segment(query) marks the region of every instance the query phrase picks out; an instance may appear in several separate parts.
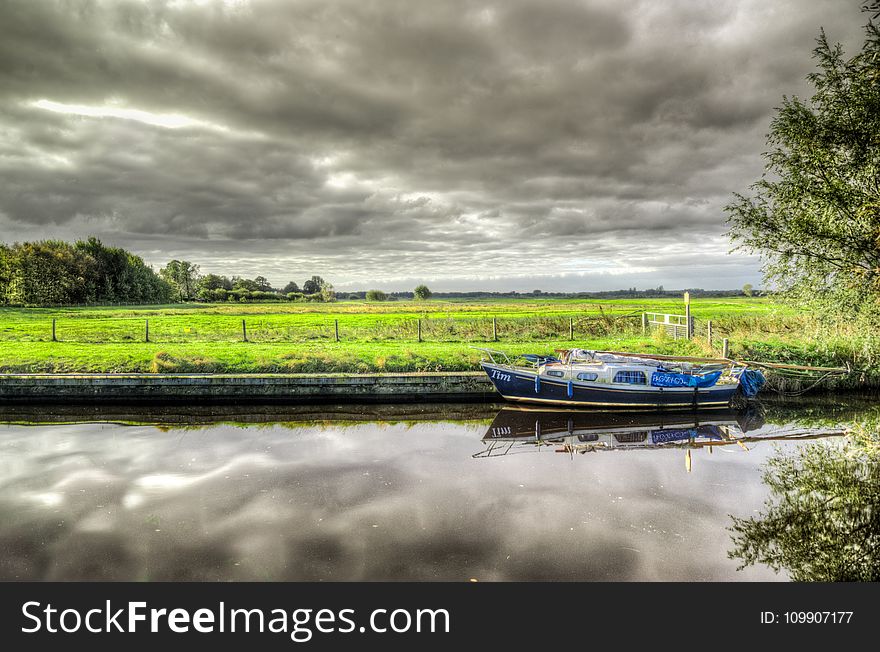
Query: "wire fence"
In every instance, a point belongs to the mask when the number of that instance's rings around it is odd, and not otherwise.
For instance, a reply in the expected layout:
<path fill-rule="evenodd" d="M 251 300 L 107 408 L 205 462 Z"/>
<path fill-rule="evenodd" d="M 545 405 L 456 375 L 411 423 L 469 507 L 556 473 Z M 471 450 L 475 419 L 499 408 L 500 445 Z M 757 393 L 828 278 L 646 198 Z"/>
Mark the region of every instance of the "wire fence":
<path fill-rule="evenodd" d="M 638 334 L 640 312 L 623 315 L 566 315 L 515 317 L 451 317 L 375 316 L 311 316 L 294 320 L 277 315 L 180 317 L 116 318 L 71 317 L 48 319 L 34 319 L 0 326 L 0 342 L 56 342 L 96 344 L 250 342 L 260 343 L 408 341 L 417 342 L 474 342 L 560 340 L 620 334 Z"/>

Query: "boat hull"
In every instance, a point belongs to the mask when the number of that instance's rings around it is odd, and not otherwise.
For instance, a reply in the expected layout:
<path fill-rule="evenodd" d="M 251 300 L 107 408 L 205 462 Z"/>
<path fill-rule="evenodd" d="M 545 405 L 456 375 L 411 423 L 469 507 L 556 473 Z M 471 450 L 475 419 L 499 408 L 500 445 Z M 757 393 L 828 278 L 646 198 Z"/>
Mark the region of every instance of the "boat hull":
<path fill-rule="evenodd" d="M 717 385 L 710 388 L 634 386 L 627 386 L 559 380 L 544 376 L 536 383 L 537 372 L 484 362 L 480 364 L 498 392 L 507 400 L 524 403 L 565 406 L 583 406 L 616 410 L 668 410 L 721 409 L 728 408 L 738 388 L 736 384 Z"/>

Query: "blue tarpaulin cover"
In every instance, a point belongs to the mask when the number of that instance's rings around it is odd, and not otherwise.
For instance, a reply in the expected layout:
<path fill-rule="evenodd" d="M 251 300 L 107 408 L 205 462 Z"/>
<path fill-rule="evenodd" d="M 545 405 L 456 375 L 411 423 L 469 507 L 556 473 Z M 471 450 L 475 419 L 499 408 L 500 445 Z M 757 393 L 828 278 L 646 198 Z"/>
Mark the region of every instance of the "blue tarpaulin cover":
<path fill-rule="evenodd" d="M 740 378 L 740 386 L 744 395 L 750 398 L 756 396 L 763 385 L 765 384 L 766 380 L 762 372 L 756 369 L 745 369 Z"/>
<path fill-rule="evenodd" d="M 704 388 L 714 386 L 722 374 L 721 370 L 703 375 L 694 375 L 671 372 L 654 372 L 651 377 L 651 385 L 657 387 L 693 387 Z"/>

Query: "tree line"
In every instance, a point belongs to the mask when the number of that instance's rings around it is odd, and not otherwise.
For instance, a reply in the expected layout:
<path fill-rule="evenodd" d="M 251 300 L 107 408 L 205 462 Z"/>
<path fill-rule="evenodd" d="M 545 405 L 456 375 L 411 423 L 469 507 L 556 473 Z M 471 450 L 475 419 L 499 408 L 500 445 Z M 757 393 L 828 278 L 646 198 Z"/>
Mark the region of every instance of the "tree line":
<path fill-rule="evenodd" d="M 531 292 L 432 292 L 424 283 L 407 292 L 387 292 L 377 289 L 336 294 L 332 284 L 315 274 L 299 285 L 295 280 L 277 289 L 263 276 L 252 278 L 201 273 L 199 265 L 183 260 L 173 260 L 156 272 L 139 257 L 118 247 L 108 247 L 94 237 L 72 243 L 54 240 L 0 245 L 0 305 L 42 306 L 92 304 L 156 304 L 192 301 L 212 302 L 305 301 L 365 300 L 371 302 L 438 299 L 561 298 L 590 299 L 668 297 L 681 296 L 681 290 L 665 290 L 661 287 L 645 290 L 630 289 L 598 292 L 546 292 L 539 290 Z M 747 283 L 742 291 L 690 289 L 691 297 L 752 296 L 752 287 Z"/>
<path fill-rule="evenodd" d="M 289 282 L 282 288 L 274 288 L 264 276 L 258 276 L 252 279 L 236 276 L 229 277 L 212 273 L 202 275 L 199 266 L 188 261 L 173 260 L 160 269 L 159 276 L 173 288 L 174 298 L 179 301 L 202 301 L 206 302 L 241 301 L 314 301 L 328 302 L 335 301 L 336 294 L 332 285 L 319 276 L 315 275 L 305 281 L 301 287 L 294 281 Z"/>
<path fill-rule="evenodd" d="M 215 274 L 201 275 L 199 265 L 187 261 L 173 260 L 156 272 L 139 257 L 121 248 L 105 246 L 97 237 L 72 243 L 56 240 L 7 244 L 0 243 L 0 305 L 48 306 L 53 305 L 108 304 L 158 304 L 185 301 L 334 301 L 335 297 L 334 287 L 319 276 L 312 276 L 300 287 L 293 281 L 280 289 L 273 288 L 266 278 L 261 276 L 251 279 L 236 276 L 228 277 Z"/>
<path fill-rule="evenodd" d="M 171 285 L 161 278 L 139 257 L 121 248 L 104 246 L 96 237 L 72 243 L 54 240 L 19 243 L 8 245 L 0 243 L 0 304 L 41 306 L 64 304 L 112 303 L 166 303 L 173 300 L 174 291 Z"/>

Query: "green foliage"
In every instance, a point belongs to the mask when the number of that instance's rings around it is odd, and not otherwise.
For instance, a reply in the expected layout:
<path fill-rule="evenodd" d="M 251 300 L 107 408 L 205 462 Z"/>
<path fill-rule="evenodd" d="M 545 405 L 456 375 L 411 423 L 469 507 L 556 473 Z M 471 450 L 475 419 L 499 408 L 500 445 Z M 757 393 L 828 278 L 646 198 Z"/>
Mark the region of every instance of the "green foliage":
<path fill-rule="evenodd" d="M 753 288 L 752 284 L 746 283 L 745 285 L 744 283 L 742 290 L 744 295 L 750 298 L 753 294 Z"/>
<path fill-rule="evenodd" d="M 380 290 L 373 289 L 366 292 L 366 300 L 373 302 L 387 301 L 388 297 L 386 293 Z"/>
<path fill-rule="evenodd" d="M 321 287 L 324 283 L 324 281 L 321 277 L 316 275 L 317 276 L 313 276 L 303 284 L 302 289 L 303 293 L 308 295 L 317 294 L 321 292 Z"/>
<path fill-rule="evenodd" d="M 336 297 L 333 285 L 328 282 L 322 280 L 320 286 L 319 293 L 322 301 L 327 302 L 334 302 L 336 299 Z"/>
<path fill-rule="evenodd" d="M 432 293 L 426 285 L 422 284 L 417 286 L 414 290 L 414 297 L 418 300 L 426 300 L 430 298 Z"/>
<path fill-rule="evenodd" d="M 0 304 L 42 306 L 64 304 L 109 303 L 160 303 L 170 301 L 173 297 L 172 287 L 153 272 L 141 259 L 120 248 L 107 247 L 95 238 L 73 244 L 57 241 L 26 242 L 0 246 Z"/>
<path fill-rule="evenodd" d="M 199 266 L 187 261 L 172 260 L 164 267 L 160 271 L 161 277 L 174 288 L 177 300 L 188 301 L 195 299 L 200 286 L 199 279 Z"/>
<path fill-rule="evenodd" d="M 736 195 L 735 201 L 725 208 L 729 212 L 730 236 L 738 248 L 762 254 L 767 285 L 779 288 L 787 300 L 817 309 L 828 316 L 857 317 L 873 323 L 880 321 L 880 115 L 880 30 L 869 22 L 862 51 L 847 60 L 840 45 L 831 46 L 822 31 L 814 54 L 819 70 L 808 77 L 816 91 L 809 103 L 796 98 L 784 98 L 768 134 L 767 174 L 752 186 L 753 196 Z"/>
<path fill-rule="evenodd" d="M 232 290 L 233 286 L 231 280 L 225 276 L 221 276 L 216 274 L 207 274 L 198 279 L 198 287 L 199 291 L 204 290 L 218 290 L 216 289 Z"/>
<path fill-rule="evenodd" d="M 248 292 L 259 291 L 259 283 L 255 280 L 248 279 L 236 276 L 232 276 L 233 290 L 238 291 L 246 291 Z"/>
<path fill-rule="evenodd" d="M 295 293 L 299 293 L 300 289 L 296 282 L 292 281 L 283 287 L 282 292 L 285 294 Z"/>
<path fill-rule="evenodd" d="M 875 451 L 852 440 L 842 447 L 819 444 L 807 445 L 794 454 L 777 453 L 768 463 L 763 479 L 772 493 L 761 516 L 744 519 L 733 517 L 733 547 L 728 556 L 742 561 L 744 566 L 761 563 L 777 571 L 786 569 L 795 581 L 880 581 L 880 462 Z M 876 443 L 876 433 L 871 439 Z"/>

